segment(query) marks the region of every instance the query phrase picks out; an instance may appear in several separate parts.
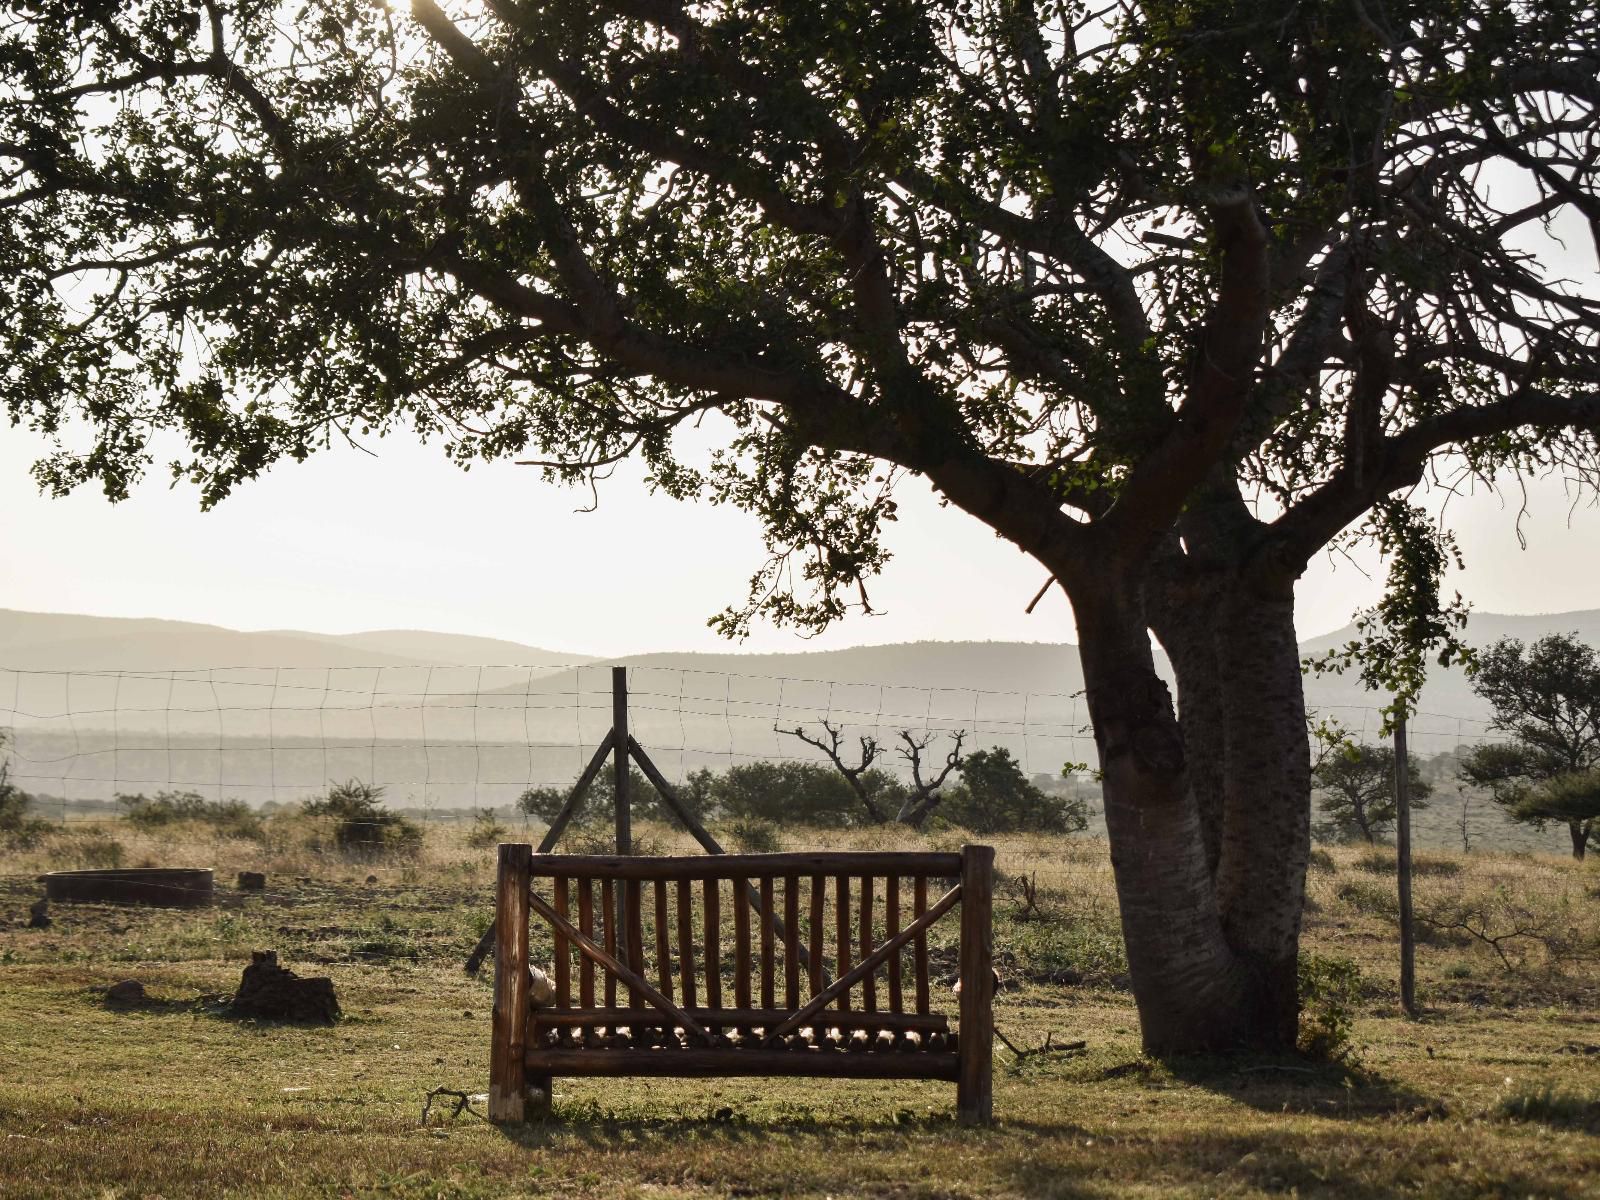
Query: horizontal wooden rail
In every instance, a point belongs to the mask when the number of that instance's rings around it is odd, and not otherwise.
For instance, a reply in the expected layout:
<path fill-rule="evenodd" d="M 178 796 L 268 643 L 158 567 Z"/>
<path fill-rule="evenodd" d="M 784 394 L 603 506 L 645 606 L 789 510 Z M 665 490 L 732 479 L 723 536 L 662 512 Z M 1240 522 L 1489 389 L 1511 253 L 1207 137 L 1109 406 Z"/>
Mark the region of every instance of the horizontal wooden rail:
<path fill-rule="evenodd" d="M 532 1023 L 544 1028 L 617 1027 L 656 1027 L 673 1023 L 658 1008 L 540 1009 L 532 1011 Z M 872 1013 L 831 1011 L 807 1022 L 806 1026 L 845 1030 L 892 1030 L 949 1032 L 949 1017 L 945 1014 L 928 1014 L 877 1012 Z M 716 1009 L 695 1006 L 684 1009 L 703 1025 L 744 1026 L 774 1028 L 794 1015 L 794 1010 L 746 1008 Z"/>
<path fill-rule="evenodd" d="M 529 1050 L 526 1055 L 526 1070 L 535 1075 L 700 1077 L 709 1076 L 802 1076 L 894 1079 L 922 1078 L 955 1082 L 958 1077 L 958 1055 L 946 1052 L 909 1054 L 883 1053 L 856 1053 L 841 1049 L 771 1050 L 753 1049 L 585 1049 Z"/>
<path fill-rule="evenodd" d="M 574 878 L 640 880 L 691 880 L 774 877 L 799 875 L 850 876 L 923 875 L 954 879 L 962 873 L 959 853 L 895 852 L 818 853 L 799 853 L 633 857 L 628 856 L 543 854 L 532 856 L 530 871 L 532 878 Z"/>

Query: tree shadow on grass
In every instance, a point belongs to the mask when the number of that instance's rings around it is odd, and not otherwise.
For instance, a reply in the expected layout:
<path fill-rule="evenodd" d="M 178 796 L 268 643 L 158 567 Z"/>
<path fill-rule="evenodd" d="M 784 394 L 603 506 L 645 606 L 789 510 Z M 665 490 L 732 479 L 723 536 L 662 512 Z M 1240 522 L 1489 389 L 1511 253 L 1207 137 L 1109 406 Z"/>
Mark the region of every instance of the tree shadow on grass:
<path fill-rule="evenodd" d="M 1356 1063 L 1316 1062 L 1296 1056 L 1220 1055 L 1176 1058 L 1150 1064 L 1149 1071 L 1201 1089 L 1226 1096 L 1259 1111 L 1302 1113 L 1334 1118 L 1357 1118 L 1402 1115 L 1421 1120 L 1448 1116 L 1444 1102 L 1411 1089 Z"/>

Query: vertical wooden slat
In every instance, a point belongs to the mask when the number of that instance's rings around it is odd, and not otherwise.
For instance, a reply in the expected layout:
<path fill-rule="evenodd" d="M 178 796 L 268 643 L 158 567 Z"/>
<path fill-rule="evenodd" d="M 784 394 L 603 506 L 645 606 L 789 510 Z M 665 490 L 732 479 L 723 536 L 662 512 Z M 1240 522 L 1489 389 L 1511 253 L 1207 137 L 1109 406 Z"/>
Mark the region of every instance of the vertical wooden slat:
<path fill-rule="evenodd" d="M 993 990 L 991 907 L 994 849 L 986 846 L 965 846 L 962 851 L 960 977 L 957 1119 L 965 1125 L 987 1124 L 992 1120 Z"/>
<path fill-rule="evenodd" d="M 641 884 L 631 879 L 624 884 L 624 903 L 625 915 L 624 924 L 627 964 L 634 973 L 643 978 L 645 972 L 642 927 L 642 906 Z M 629 991 L 629 1003 L 631 1008 L 641 1008 L 646 1004 L 642 993 L 630 986 Z"/>
<path fill-rule="evenodd" d="M 557 1007 L 571 1008 L 570 947 L 566 935 L 558 931 L 554 933 L 554 954 L 555 982 L 557 994 Z M 553 905 L 558 914 L 564 918 L 569 917 L 569 879 L 563 875 L 553 879 Z"/>
<path fill-rule="evenodd" d="M 894 874 L 886 878 L 885 891 L 885 927 L 886 941 L 892 940 L 900 930 L 900 878 Z M 898 1013 L 903 1011 L 901 972 L 901 954 L 897 952 L 888 959 L 888 996 L 889 1012 Z"/>
<path fill-rule="evenodd" d="M 733 879 L 731 883 L 735 932 L 735 1007 L 745 1009 L 751 1008 L 751 970 L 750 907 L 747 900 L 749 885 L 746 879 Z"/>
<path fill-rule="evenodd" d="M 704 952 L 706 1006 L 713 1009 L 722 1008 L 721 981 L 720 912 L 719 880 L 707 877 L 703 882 Z"/>
<path fill-rule="evenodd" d="M 614 958 L 618 952 L 617 923 L 615 896 L 617 883 L 610 879 L 601 881 L 601 904 L 603 923 L 603 948 Z M 617 978 L 611 971 L 606 970 L 603 975 L 605 1004 L 606 1008 L 615 1008 L 617 999 Z"/>
<path fill-rule="evenodd" d="M 592 940 L 594 929 L 593 880 L 585 878 L 576 880 L 578 890 L 579 932 Z M 579 1004 L 581 1008 L 592 1009 L 595 1003 L 594 990 L 594 968 L 592 960 L 586 955 L 580 955 L 579 970 L 580 985 L 579 990 Z"/>
<path fill-rule="evenodd" d="M 678 948 L 681 990 L 681 1007 L 692 1008 L 697 1006 L 696 997 L 695 968 L 692 916 L 692 894 L 690 880 L 679 880 L 676 887 Z"/>
<path fill-rule="evenodd" d="M 526 1118 L 526 1035 L 530 1006 L 529 987 L 528 922 L 532 846 L 527 844 L 502 844 L 499 849 L 496 896 L 496 936 L 489 1109 L 490 1120 L 501 1122 L 523 1122 Z"/>
<path fill-rule="evenodd" d="M 671 938 L 668 914 L 668 893 L 666 880 L 655 880 L 654 885 L 656 949 L 658 973 L 658 988 L 662 995 L 670 1000 L 673 996 Z"/>
<path fill-rule="evenodd" d="M 774 920 L 774 881 L 772 876 L 763 876 L 760 881 L 761 929 L 760 951 L 761 955 L 761 1006 L 769 1010 L 775 1007 L 774 954 L 773 924 Z"/>
<path fill-rule="evenodd" d="M 810 880 L 809 935 L 810 942 L 809 983 L 810 992 L 813 996 L 823 990 L 824 954 L 824 922 L 825 876 L 813 875 Z"/>
<path fill-rule="evenodd" d="M 861 876 L 859 924 L 860 936 L 859 946 L 860 960 L 864 962 L 871 956 L 874 948 L 873 924 L 874 918 L 874 884 L 872 875 Z M 875 1012 L 877 1008 L 876 972 L 862 979 L 862 999 L 864 1011 Z"/>
<path fill-rule="evenodd" d="M 785 976 L 785 1005 L 792 1010 L 798 1008 L 801 1002 L 800 992 L 799 887 L 799 878 L 790 874 L 784 880 L 784 917 L 785 939 L 784 954 Z"/>
<path fill-rule="evenodd" d="M 913 956 L 915 976 L 916 1010 L 918 1014 L 928 1014 L 930 1010 L 929 989 L 929 969 L 926 937 L 919 932 L 914 940 Z M 913 919 L 923 915 L 927 910 L 928 891 L 926 876 L 914 876 L 913 895 Z"/>
<path fill-rule="evenodd" d="M 851 956 L 852 930 L 850 916 L 849 880 L 846 875 L 835 876 L 835 908 L 836 956 L 835 979 L 843 976 L 850 970 Z M 846 990 L 839 997 L 837 1006 L 840 1011 L 850 1011 L 850 992 Z"/>

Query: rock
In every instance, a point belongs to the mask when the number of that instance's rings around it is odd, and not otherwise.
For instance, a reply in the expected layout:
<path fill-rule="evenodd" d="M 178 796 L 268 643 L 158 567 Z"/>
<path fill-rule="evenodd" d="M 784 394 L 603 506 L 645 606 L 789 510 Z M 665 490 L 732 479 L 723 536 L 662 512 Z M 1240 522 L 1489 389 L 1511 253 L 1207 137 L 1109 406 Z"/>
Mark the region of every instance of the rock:
<path fill-rule="evenodd" d="M 131 1005 L 142 1003 L 146 997 L 145 989 L 140 981 L 133 979 L 128 979 L 111 986 L 106 991 L 106 999 L 114 1004 Z"/>
<path fill-rule="evenodd" d="M 48 912 L 48 898 L 40 898 L 30 907 L 28 927 L 43 929 L 51 927 L 53 921 Z"/>
<path fill-rule="evenodd" d="M 251 964 L 244 970 L 239 988 L 230 1005 L 230 1012 L 235 1015 L 298 1023 L 334 1023 L 341 1014 L 331 978 L 323 977 L 304 978 L 279 965 L 276 950 L 253 952 Z"/>
<path fill-rule="evenodd" d="M 266 883 L 266 875 L 262 872 L 243 871 L 238 874 L 237 881 L 237 888 L 241 891 L 261 891 L 265 889 Z"/>

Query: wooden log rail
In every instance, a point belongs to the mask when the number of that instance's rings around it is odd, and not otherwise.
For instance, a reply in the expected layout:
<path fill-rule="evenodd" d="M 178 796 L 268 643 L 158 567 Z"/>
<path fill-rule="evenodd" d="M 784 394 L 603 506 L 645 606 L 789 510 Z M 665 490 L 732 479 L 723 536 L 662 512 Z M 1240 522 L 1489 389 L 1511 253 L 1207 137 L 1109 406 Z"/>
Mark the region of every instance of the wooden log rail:
<path fill-rule="evenodd" d="M 816 1076 L 937 1079 L 956 1083 L 958 1115 L 967 1124 L 991 1119 L 993 849 L 970 845 L 958 853 L 833 853 L 649 857 L 534 854 L 530 845 L 501 845 L 496 914 L 495 993 L 490 1116 L 507 1123 L 526 1119 L 530 1086 L 549 1098 L 553 1076 Z M 953 908 L 959 908 L 958 1020 L 933 1007 L 955 979 L 935 978 L 929 937 Z M 530 914 L 549 927 L 552 961 L 548 966 L 530 959 Z M 555 995 L 550 1006 L 534 1007 L 529 984 L 534 964 L 548 969 Z"/>

